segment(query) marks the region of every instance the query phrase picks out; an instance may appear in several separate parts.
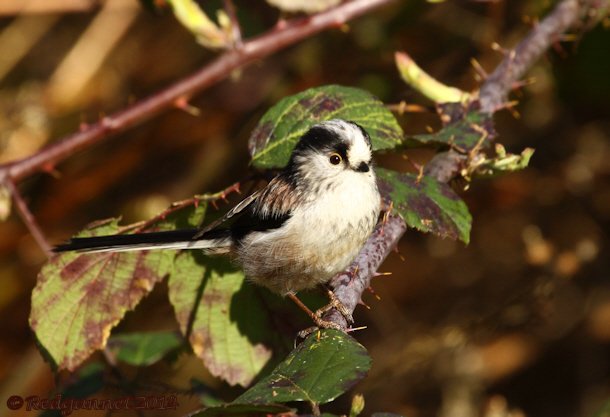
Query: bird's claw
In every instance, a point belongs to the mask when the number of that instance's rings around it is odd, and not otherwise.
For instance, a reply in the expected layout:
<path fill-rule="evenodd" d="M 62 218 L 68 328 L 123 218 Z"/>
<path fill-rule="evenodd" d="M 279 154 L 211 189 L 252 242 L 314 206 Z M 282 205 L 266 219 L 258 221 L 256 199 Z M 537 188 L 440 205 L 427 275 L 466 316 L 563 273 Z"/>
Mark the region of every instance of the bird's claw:
<path fill-rule="evenodd" d="M 330 300 L 329 304 L 326 305 L 317 310 L 314 314 L 321 320 L 324 314 L 334 308 L 343 316 L 349 325 L 353 324 L 354 320 L 352 315 L 348 308 L 341 302 L 331 290 L 328 290 L 328 296 Z"/>

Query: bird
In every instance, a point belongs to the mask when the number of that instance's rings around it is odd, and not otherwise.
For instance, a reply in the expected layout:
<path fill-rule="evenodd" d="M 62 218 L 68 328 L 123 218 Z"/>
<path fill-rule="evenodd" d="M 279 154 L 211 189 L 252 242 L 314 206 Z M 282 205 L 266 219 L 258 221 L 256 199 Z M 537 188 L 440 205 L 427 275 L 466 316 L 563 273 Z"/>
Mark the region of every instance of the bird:
<path fill-rule="evenodd" d="M 159 249 L 200 250 L 209 255 L 226 254 L 232 256 L 243 269 L 247 279 L 276 293 L 290 298 L 310 316 L 318 327 L 337 328 L 335 324 L 322 319 L 322 313 L 334 306 L 352 324 L 351 315 L 327 287 L 330 303 L 314 313 L 297 298 L 296 293 L 326 284 L 337 274 L 347 269 L 371 234 L 379 219 L 381 203 L 372 157 L 373 150 L 370 137 L 364 128 L 354 122 L 341 119 L 333 119 L 312 125 L 299 139 L 293 149 L 287 164 L 266 186 L 245 198 L 218 220 L 204 227 L 171 231 L 75 238 L 54 248 L 55 252 L 75 251 L 84 252 L 116 252 Z"/>

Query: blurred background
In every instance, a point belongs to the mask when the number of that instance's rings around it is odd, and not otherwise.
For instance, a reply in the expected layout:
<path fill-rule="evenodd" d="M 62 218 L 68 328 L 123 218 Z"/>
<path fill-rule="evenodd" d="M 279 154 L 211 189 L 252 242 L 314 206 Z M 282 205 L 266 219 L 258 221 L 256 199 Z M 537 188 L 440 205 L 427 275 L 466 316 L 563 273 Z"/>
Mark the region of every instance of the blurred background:
<path fill-rule="evenodd" d="M 371 374 L 354 389 L 366 397 L 365 415 L 382 410 L 410 416 L 532 416 L 541 417 L 594 416 L 610 396 L 610 162 L 610 31 L 602 26 L 557 45 L 530 72 L 533 83 L 512 96 L 520 101 L 515 111 L 496 114 L 499 141 L 516 154 L 527 146 L 537 149 L 528 170 L 474 183 L 464 195 L 474 219 L 470 246 L 408 230 L 396 253 L 390 256 L 380 270 L 393 273 L 373 280 L 375 294 L 364 294 L 370 310 L 360 306 L 355 315 L 357 324 L 368 327 L 354 336 L 369 349 L 374 361 Z M 428 72 L 445 83 L 469 90 L 477 87 L 471 57 L 490 73 L 503 57 L 491 44 L 511 48 L 552 5 L 553 1 L 506 1 L 399 2 L 351 22 L 348 26 L 319 34 L 246 68 L 190 100 L 199 115 L 175 109 L 70 158 L 48 174 L 36 175 L 19 184 L 32 211 L 51 243 L 60 242 L 94 220 L 122 215 L 125 223 L 148 218 L 173 202 L 199 193 L 218 191 L 248 174 L 247 137 L 263 113 L 280 98 L 314 86 L 332 83 L 365 88 L 390 105 L 403 101 L 424 106 L 428 112 L 396 115 L 407 133 L 421 133 L 440 126 L 432 105 L 400 80 L 393 61 L 394 51 L 405 50 Z M 205 65 L 216 54 L 202 48 L 168 11 L 154 13 L 134 0 L 77 0 L 33 1 L 28 9 L 21 0 L 0 1 L 0 164 L 22 158 L 86 124 L 154 93 Z M 47 395 L 71 378 L 65 374 L 57 380 L 38 352 L 28 322 L 30 295 L 45 256 L 14 212 L 0 224 L 0 415 L 22 415 L 5 409 L 8 395 Z M 123 369 L 131 377 L 143 377 L 187 390 L 192 379 L 205 381 L 219 399 L 232 400 L 240 391 L 210 377 L 196 357 L 184 354 L 174 361 L 145 370 Z M 119 327 L 125 330 L 177 329 L 164 285 L 159 285 Z M 281 13 L 262 1 L 235 1 L 245 39 L 273 26 Z M 378 155 L 378 165 L 409 171 L 414 167 L 402 154 Z M 345 414 L 349 408 L 350 394 L 323 410 Z M 182 395 L 180 411 L 191 411 L 200 403 L 197 396 Z M 409 158 L 422 164 L 434 154 L 429 150 L 406 151 Z M 203 6 L 214 11 L 222 2 L 206 1 Z"/>

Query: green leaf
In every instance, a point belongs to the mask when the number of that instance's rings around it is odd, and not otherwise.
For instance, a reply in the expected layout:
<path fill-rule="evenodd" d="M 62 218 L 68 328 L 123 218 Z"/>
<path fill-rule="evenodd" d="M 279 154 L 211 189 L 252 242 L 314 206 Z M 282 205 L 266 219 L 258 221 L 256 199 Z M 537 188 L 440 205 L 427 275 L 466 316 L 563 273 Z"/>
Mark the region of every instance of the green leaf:
<path fill-rule="evenodd" d="M 283 99 L 270 109 L 262 118 L 250 137 L 249 147 L 253 165 L 259 168 L 276 168 L 285 166 L 297 141 L 314 124 L 324 121 L 339 118 L 356 122 L 366 130 L 370 136 L 374 150 L 392 149 L 402 143 L 403 133 L 395 118 L 382 102 L 364 90 L 336 85 L 328 85 L 310 89 Z"/>
<path fill-rule="evenodd" d="M 108 349 L 115 355 L 117 359 L 123 362 L 138 366 L 146 366 L 157 362 L 162 359 L 165 355 L 181 346 L 184 340 L 175 332 L 167 331 L 159 331 L 157 332 L 148 332 L 113 335 L 108 342 Z"/>
<path fill-rule="evenodd" d="M 62 390 L 62 395 L 67 398 L 86 398 L 102 390 L 105 386 L 104 376 L 105 366 L 103 362 L 92 362 L 88 363 L 71 376 L 69 385 Z"/>
<path fill-rule="evenodd" d="M 511 154 L 507 153 L 503 145 L 496 142 L 495 149 L 497 154 L 493 157 L 486 157 L 478 163 L 475 173 L 480 176 L 487 177 L 495 176 L 503 173 L 516 171 L 524 169 L 529 165 L 530 160 L 534 153 L 534 149 L 530 148 L 525 148 L 521 154 Z"/>
<path fill-rule="evenodd" d="M 413 174 L 402 173 L 377 167 L 376 171 L 380 190 L 383 196 L 388 196 L 393 202 L 393 206 L 409 226 L 424 232 L 430 232 L 441 237 L 448 237 L 454 239 L 459 239 L 466 243 L 469 242 L 472 218 L 465 203 L 447 184 L 439 182 L 432 177 L 424 176 L 420 178 Z"/>
<path fill-rule="evenodd" d="M 197 411 L 189 415 L 188 417 L 264 417 L 280 415 L 285 415 L 294 413 L 294 410 L 281 405 L 271 404 L 266 405 L 244 404 L 229 404 L 210 408 Z"/>
<path fill-rule="evenodd" d="M 371 365 L 371 360 L 367 353 L 365 348 L 345 333 L 335 330 L 323 330 L 310 336 L 291 352 L 289 356 L 273 370 L 271 374 L 264 378 L 254 386 L 236 399 L 233 403 L 264 403 L 298 401 L 308 401 L 316 404 L 325 403 L 331 401 L 349 389 L 366 375 Z"/>
<path fill-rule="evenodd" d="M 492 115 L 478 111 L 478 109 L 470 107 L 465 107 L 460 103 L 446 103 L 438 106 L 439 111 L 444 127 L 437 132 L 430 134 L 424 134 L 412 136 L 412 139 L 425 144 L 429 143 L 452 146 L 461 151 L 468 152 L 476 146 L 481 144 L 487 139 L 495 136 L 495 131 L 493 125 Z"/>
<path fill-rule="evenodd" d="M 273 353 L 278 353 L 286 350 L 287 341 L 283 334 L 273 327 L 275 323 L 274 316 L 282 313 L 270 308 L 268 297 L 276 297 L 262 289 L 246 283 L 243 272 L 224 258 L 211 258 L 194 251 L 181 253 L 176 259 L 173 272 L 169 281 L 169 296 L 182 332 L 189 337 L 190 342 L 196 355 L 200 357 L 210 372 L 232 384 L 249 385 L 252 381 L 270 362 Z"/>
<path fill-rule="evenodd" d="M 92 253 L 66 252 L 55 256 L 42 268 L 32 295 L 32 307 L 30 315 L 30 325 L 49 358 L 60 368 L 72 371 L 96 350 L 105 347 L 112 328 L 121 320 L 126 312 L 134 308 L 146 294 L 171 271 L 176 251 L 137 251 L 118 253 Z M 196 208 L 183 209 L 152 225 L 153 230 L 163 230 L 194 226 L 200 223 L 207 205 L 202 203 Z M 92 224 L 79 235 L 80 237 L 116 234 L 120 231 L 117 218 Z"/>

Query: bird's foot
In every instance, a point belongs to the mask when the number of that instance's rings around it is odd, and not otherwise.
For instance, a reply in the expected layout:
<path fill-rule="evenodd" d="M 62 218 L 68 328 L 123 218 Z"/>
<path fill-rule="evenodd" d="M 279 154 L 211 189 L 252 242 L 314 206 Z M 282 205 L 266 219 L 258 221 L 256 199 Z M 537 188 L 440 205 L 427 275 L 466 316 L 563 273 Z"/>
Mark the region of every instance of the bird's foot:
<path fill-rule="evenodd" d="M 349 310 L 336 296 L 333 291 L 327 288 L 327 294 L 329 298 L 330 302 L 326 305 L 317 310 L 314 314 L 321 320 L 324 314 L 334 308 L 343 316 L 349 325 L 353 324 L 354 320 L 352 314 Z"/>
<path fill-rule="evenodd" d="M 321 319 L 322 318 L 318 317 L 314 319 L 316 325 L 300 331 L 297 333 L 298 338 L 304 339 L 310 335 L 322 329 L 333 329 L 343 331 L 345 331 L 340 325 L 334 322 Z"/>
<path fill-rule="evenodd" d="M 329 304 L 319 309 L 315 312 L 313 312 L 306 306 L 292 293 L 286 295 L 296 303 L 302 310 L 306 312 L 316 325 L 299 332 L 297 337 L 303 339 L 311 334 L 321 329 L 334 329 L 344 331 L 346 330 L 340 325 L 334 322 L 322 318 L 324 314 L 334 308 L 338 310 L 347 321 L 348 325 L 353 323 L 353 318 L 350 311 L 342 304 L 332 291 L 328 290 L 328 296 L 330 300 Z"/>

